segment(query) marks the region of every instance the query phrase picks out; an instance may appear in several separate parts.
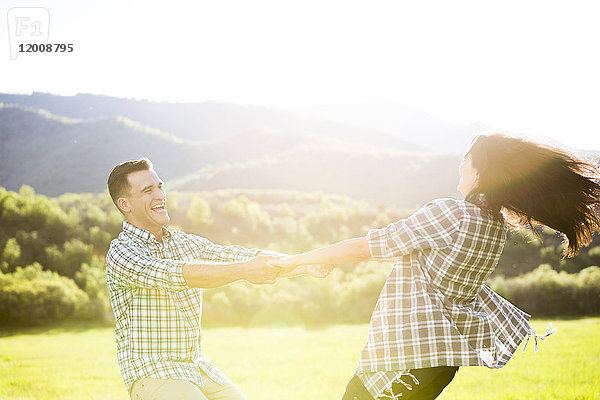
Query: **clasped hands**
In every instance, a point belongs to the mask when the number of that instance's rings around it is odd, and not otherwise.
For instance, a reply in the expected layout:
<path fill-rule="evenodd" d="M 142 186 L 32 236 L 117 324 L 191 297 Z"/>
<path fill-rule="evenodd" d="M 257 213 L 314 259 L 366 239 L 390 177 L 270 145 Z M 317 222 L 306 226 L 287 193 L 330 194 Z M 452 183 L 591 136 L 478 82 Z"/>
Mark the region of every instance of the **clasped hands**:
<path fill-rule="evenodd" d="M 284 254 L 271 251 L 263 251 L 261 250 L 257 256 L 247 261 L 247 275 L 246 280 L 254 284 L 267 284 L 274 283 L 277 278 L 291 277 L 305 274 L 317 278 L 325 278 L 337 266 L 327 264 L 313 265 L 302 265 L 298 264 L 294 256 Z"/>

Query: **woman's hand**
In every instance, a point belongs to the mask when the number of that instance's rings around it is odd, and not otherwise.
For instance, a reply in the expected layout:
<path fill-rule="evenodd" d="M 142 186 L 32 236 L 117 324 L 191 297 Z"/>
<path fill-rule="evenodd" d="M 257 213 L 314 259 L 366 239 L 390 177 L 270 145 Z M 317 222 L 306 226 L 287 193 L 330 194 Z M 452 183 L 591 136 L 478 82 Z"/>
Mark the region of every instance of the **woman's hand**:
<path fill-rule="evenodd" d="M 321 264 L 318 265 L 305 265 L 296 267 L 291 273 L 295 273 L 304 274 L 317 278 L 323 278 L 327 277 L 330 273 L 337 265 Z"/>
<path fill-rule="evenodd" d="M 296 276 L 304 274 L 312 276 L 312 277 L 321 278 L 327 277 L 332 270 L 337 266 L 335 265 L 326 264 L 306 265 L 300 265 L 300 263 L 297 256 L 287 256 L 269 260 L 269 263 L 274 266 L 281 268 L 281 271 L 277 277 L 287 277 Z"/>

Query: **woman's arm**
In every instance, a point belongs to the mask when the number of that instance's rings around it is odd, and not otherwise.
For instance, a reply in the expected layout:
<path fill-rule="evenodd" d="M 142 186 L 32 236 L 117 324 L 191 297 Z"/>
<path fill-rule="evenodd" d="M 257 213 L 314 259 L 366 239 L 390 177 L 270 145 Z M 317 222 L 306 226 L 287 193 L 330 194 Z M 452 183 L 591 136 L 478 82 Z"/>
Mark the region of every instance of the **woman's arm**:
<path fill-rule="evenodd" d="M 301 254 L 286 257 L 269 261 L 271 264 L 282 268 L 282 272 L 290 271 L 298 265 L 308 265 L 327 264 L 332 265 L 371 260 L 371 255 L 366 237 L 360 237 L 343 241 Z"/>

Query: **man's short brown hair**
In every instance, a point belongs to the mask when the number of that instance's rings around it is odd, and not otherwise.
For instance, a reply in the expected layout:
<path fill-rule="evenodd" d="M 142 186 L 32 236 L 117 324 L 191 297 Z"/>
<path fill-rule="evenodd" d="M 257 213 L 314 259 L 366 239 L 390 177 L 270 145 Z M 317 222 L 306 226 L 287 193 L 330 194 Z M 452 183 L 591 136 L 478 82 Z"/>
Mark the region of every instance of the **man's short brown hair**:
<path fill-rule="evenodd" d="M 143 158 L 136 160 L 132 160 L 126 161 L 115 166 L 110 174 L 107 182 L 109 193 L 115 206 L 118 208 L 117 200 L 125 194 L 129 193 L 131 189 L 127 177 L 130 173 L 153 169 L 153 163 L 147 158 Z"/>

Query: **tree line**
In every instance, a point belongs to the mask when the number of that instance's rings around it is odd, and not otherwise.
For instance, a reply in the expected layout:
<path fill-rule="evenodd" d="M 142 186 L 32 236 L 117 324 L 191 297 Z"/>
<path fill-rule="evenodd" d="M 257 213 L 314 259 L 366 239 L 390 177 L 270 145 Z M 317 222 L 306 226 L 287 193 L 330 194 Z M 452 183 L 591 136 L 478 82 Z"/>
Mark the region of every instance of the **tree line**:
<path fill-rule="evenodd" d="M 54 199 L 36 193 L 31 187 L 23 186 L 18 193 L 0 188 L 0 325 L 38 325 L 65 319 L 83 319 L 108 322 L 113 321 L 106 287 L 104 257 L 112 239 L 120 232 L 123 219 L 106 194 L 65 194 Z M 303 192 L 247 190 L 249 191 L 170 192 L 166 200 L 171 218 L 170 228 L 198 234 L 220 244 L 235 244 L 290 253 L 300 252 L 344 239 L 365 235 L 369 229 L 381 227 L 409 215 L 415 209 L 403 209 L 351 199 L 345 196 Z M 257 287 L 241 282 L 205 291 L 204 318 L 206 323 L 245 325 L 282 322 L 312 324 L 367 322 L 390 268 L 390 263 L 366 262 L 340 266 L 327 279 L 319 280 L 305 277 L 281 280 L 274 285 Z M 513 232 L 489 284 L 502 295 L 528 312 L 537 315 L 600 315 L 600 244 L 597 238 L 574 259 L 561 260 L 562 238 L 550 229 L 539 231 L 540 239 L 530 232 Z"/>

